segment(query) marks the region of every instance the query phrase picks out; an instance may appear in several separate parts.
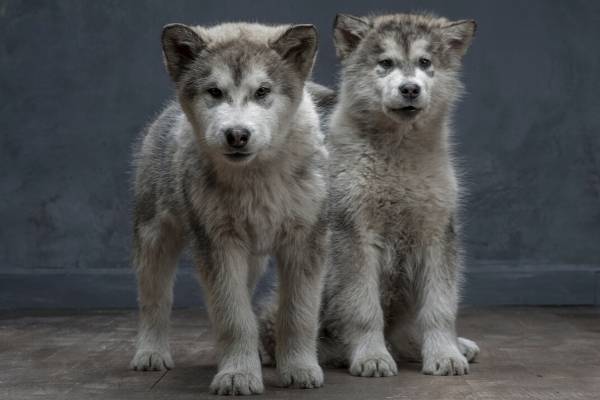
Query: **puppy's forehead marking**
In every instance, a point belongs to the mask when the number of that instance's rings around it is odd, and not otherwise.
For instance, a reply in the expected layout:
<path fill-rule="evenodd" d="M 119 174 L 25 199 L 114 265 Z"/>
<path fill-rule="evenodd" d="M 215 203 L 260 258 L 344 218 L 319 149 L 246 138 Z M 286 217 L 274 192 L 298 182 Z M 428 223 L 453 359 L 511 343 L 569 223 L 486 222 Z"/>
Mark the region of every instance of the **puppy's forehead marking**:
<path fill-rule="evenodd" d="M 235 86 L 239 86 L 244 78 L 257 66 L 263 66 L 272 61 L 273 55 L 268 50 L 266 46 L 243 40 L 223 43 L 211 50 L 224 66 L 229 70 Z"/>
<path fill-rule="evenodd" d="M 431 43 L 427 38 L 421 37 L 411 40 L 400 35 L 394 35 L 392 36 L 386 36 L 381 39 L 380 46 L 382 53 L 388 56 L 394 57 L 400 60 L 411 59 L 424 55 L 429 54 L 430 52 Z"/>
<path fill-rule="evenodd" d="M 382 39 L 381 43 L 381 47 L 384 55 L 395 57 L 393 58 L 401 59 L 405 57 L 404 51 L 402 47 L 394 37 L 387 36 Z"/>
<path fill-rule="evenodd" d="M 264 67 L 256 65 L 258 66 L 253 66 L 244 73 L 239 84 L 232 89 L 232 96 L 244 103 L 248 102 L 255 90 L 257 90 L 262 84 L 270 84 L 271 80 L 266 72 Z"/>
<path fill-rule="evenodd" d="M 270 82 L 270 78 L 268 73 L 265 67 L 261 65 L 252 65 L 245 75 L 243 81 L 241 82 L 243 86 L 247 86 L 251 88 L 256 88 L 261 84 L 265 82 Z"/>
<path fill-rule="evenodd" d="M 410 42 L 409 54 L 411 58 L 412 58 L 424 55 L 429 53 L 430 44 L 429 40 L 428 40 L 424 38 L 419 38 L 411 43 Z"/>
<path fill-rule="evenodd" d="M 223 63 L 218 63 L 212 68 L 211 75 L 211 79 L 220 87 L 229 87 L 234 85 L 234 81 L 233 72 L 227 64 Z"/>
<path fill-rule="evenodd" d="M 228 89 L 230 90 L 236 88 L 245 88 L 245 89 L 258 87 L 262 82 L 270 82 L 271 80 L 267 72 L 266 67 L 258 63 L 252 64 L 248 64 L 244 66 L 236 65 L 229 65 L 224 62 L 219 62 L 214 65 L 209 76 L 209 80 L 215 83 L 218 87 Z"/>

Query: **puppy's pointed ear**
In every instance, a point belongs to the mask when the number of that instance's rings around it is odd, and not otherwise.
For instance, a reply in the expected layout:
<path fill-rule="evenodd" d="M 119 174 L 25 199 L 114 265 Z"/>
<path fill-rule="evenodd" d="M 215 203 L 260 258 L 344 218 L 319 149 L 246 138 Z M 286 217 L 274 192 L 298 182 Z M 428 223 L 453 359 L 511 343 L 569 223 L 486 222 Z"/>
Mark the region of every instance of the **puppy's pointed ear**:
<path fill-rule="evenodd" d="M 163 28 L 162 35 L 162 44 L 164 60 L 167 69 L 173 81 L 177 82 L 185 71 L 191 64 L 198 55 L 206 46 L 206 41 L 197 33 L 191 28 L 182 24 L 168 24 Z"/>
<path fill-rule="evenodd" d="M 288 63 L 293 66 L 300 75 L 303 80 L 307 79 L 311 71 L 313 66 L 318 45 L 318 38 L 316 29 L 313 25 L 305 24 L 300 25 L 294 25 L 289 28 L 278 38 L 271 42 L 270 46 Z"/>
<path fill-rule="evenodd" d="M 477 26 L 476 22 L 473 20 L 461 20 L 459 21 L 452 22 L 442 28 L 442 33 L 447 49 L 455 54 L 459 57 L 462 57 L 466 52 L 475 34 Z"/>
<path fill-rule="evenodd" d="M 334 43 L 338 57 L 342 59 L 346 58 L 350 53 L 355 50 L 359 43 L 366 35 L 370 27 L 369 21 L 365 19 L 345 14 L 337 14 L 334 23 Z"/>

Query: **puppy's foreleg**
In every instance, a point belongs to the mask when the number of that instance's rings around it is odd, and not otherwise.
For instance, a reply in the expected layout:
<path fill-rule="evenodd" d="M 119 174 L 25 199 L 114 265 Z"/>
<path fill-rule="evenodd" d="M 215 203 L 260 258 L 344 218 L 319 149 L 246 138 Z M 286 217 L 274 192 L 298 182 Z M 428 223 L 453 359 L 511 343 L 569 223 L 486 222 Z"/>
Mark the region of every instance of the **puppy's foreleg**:
<path fill-rule="evenodd" d="M 280 278 L 279 297 L 279 304 L 276 325 L 276 348 L 275 355 L 277 369 L 283 386 L 292 386 L 302 388 L 314 388 L 321 387 L 323 383 L 323 373 L 317 359 L 317 345 L 318 323 L 323 275 L 326 256 L 326 246 L 327 230 L 324 222 L 308 235 L 301 235 L 286 242 L 278 252 L 277 257 Z"/>
<path fill-rule="evenodd" d="M 167 222 L 156 220 L 135 227 L 134 238 L 134 262 L 137 275 L 139 312 L 140 316 L 136 352 L 130 366 L 136 370 L 160 370 L 173 368 L 174 364 L 170 353 L 168 339 L 169 321 L 173 298 L 173 283 L 177 261 L 183 242 L 183 237 L 175 226 Z"/>
<path fill-rule="evenodd" d="M 455 329 L 455 324 L 457 312 L 459 267 L 454 243 L 435 243 L 424 249 L 423 257 L 418 285 L 418 294 L 417 327 L 421 335 L 422 345 L 423 373 L 435 375 L 463 375 L 468 373 L 469 368 L 468 361 L 459 349 Z"/>
<path fill-rule="evenodd" d="M 338 264 L 335 268 L 337 273 L 332 296 L 325 312 L 325 318 L 328 324 L 334 325 L 347 349 L 351 375 L 369 377 L 384 377 L 397 375 L 397 367 L 395 362 L 387 349 L 384 337 L 384 317 L 380 299 L 379 272 L 381 251 L 365 237 L 362 241 L 358 237 L 343 239 L 346 233 L 339 233 L 333 247 L 332 262 Z"/>
<path fill-rule="evenodd" d="M 211 393 L 225 395 L 245 395 L 262 393 L 264 389 L 258 350 L 258 333 L 257 322 L 251 304 L 251 297 L 248 286 L 248 274 L 249 266 L 247 253 L 241 244 L 221 239 L 218 246 L 212 246 L 205 256 L 199 256 L 199 269 L 204 285 L 209 313 L 216 334 L 218 355 L 218 371 L 210 386 Z"/>

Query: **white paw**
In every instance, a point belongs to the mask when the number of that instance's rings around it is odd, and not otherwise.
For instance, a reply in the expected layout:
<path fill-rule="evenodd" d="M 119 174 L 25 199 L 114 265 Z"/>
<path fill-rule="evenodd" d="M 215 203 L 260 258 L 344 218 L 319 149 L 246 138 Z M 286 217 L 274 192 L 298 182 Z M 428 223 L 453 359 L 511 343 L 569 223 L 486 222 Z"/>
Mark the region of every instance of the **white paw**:
<path fill-rule="evenodd" d="M 468 374 L 469 366 L 467 359 L 456 349 L 453 349 L 448 351 L 435 353 L 432 355 L 424 357 L 423 362 L 423 366 L 422 373 L 429 375 L 443 376 L 450 375 L 464 375 Z"/>
<path fill-rule="evenodd" d="M 350 368 L 350 373 L 355 376 L 368 377 L 387 377 L 397 375 L 397 366 L 394 360 L 388 352 L 377 353 L 369 354 L 358 357 L 352 361 Z"/>
<path fill-rule="evenodd" d="M 315 362 L 314 364 L 290 365 L 284 367 L 278 368 L 278 370 L 282 386 L 287 387 L 292 387 L 304 389 L 318 388 L 322 386 L 324 381 L 323 372 L 320 366 Z"/>
<path fill-rule="evenodd" d="M 478 346 L 475 342 L 465 338 L 459 337 L 458 340 L 458 346 L 460 351 L 466 358 L 470 362 L 474 361 L 477 356 L 480 352 L 480 350 Z"/>
<path fill-rule="evenodd" d="M 170 354 L 167 350 L 162 352 L 150 350 L 138 350 L 130 364 L 131 368 L 138 371 L 157 371 L 174 368 L 174 363 Z"/>
<path fill-rule="evenodd" d="M 261 374 L 248 371 L 222 371 L 215 376 L 210 386 L 210 392 L 214 394 L 223 395 L 242 395 L 261 394 L 264 390 Z"/>

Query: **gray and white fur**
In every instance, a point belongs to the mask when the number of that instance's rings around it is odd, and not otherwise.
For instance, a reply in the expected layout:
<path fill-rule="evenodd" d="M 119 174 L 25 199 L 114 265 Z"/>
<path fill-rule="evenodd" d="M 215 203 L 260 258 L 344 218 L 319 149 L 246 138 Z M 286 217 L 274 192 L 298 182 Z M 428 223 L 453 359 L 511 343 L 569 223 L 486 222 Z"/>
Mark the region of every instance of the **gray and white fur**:
<path fill-rule="evenodd" d="M 456 336 L 455 328 L 462 266 L 458 230 L 459 189 L 450 147 L 450 115 L 462 91 L 459 75 L 462 59 L 475 32 L 475 22 L 468 20 L 455 22 L 427 15 L 398 14 L 363 18 L 346 15 L 337 15 L 334 31 L 335 46 L 343 66 L 339 98 L 331 118 L 328 136 L 328 147 L 330 151 L 330 201 L 331 257 L 323 295 L 321 356 L 324 361 L 337 361 L 347 365 L 353 376 L 389 376 L 397 374 L 396 362 L 390 351 L 422 359 L 422 372 L 435 375 L 462 375 L 468 373 L 469 363 L 480 351 L 474 342 Z"/>
<path fill-rule="evenodd" d="M 138 278 L 140 321 L 137 349 L 130 366 L 138 370 L 159 370 L 173 367 L 168 340 L 169 317 L 173 299 L 173 283 L 177 261 L 181 251 L 189 242 L 197 267 L 217 342 L 218 371 L 210 386 L 210 391 L 219 394 L 253 394 L 263 392 L 257 320 L 251 305 L 252 293 L 270 255 L 276 257 L 279 270 L 279 313 L 275 322 L 277 367 L 282 385 L 309 388 L 322 386 L 323 375 L 317 359 L 318 314 L 326 254 L 328 231 L 326 220 L 327 192 L 327 154 L 315 106 L 304 85 L 311 71 L 317 48 L 317 33 L 312 25 L 270 26 L 238 23 L 204 28 L 173 24 L 163 28 L 162 42 L 166 67 L 176 86 L 177 97 L 146 130 L 135 156 L 134 262 Z"/>

